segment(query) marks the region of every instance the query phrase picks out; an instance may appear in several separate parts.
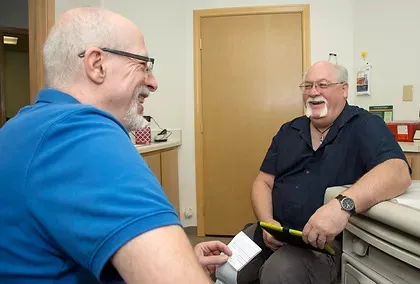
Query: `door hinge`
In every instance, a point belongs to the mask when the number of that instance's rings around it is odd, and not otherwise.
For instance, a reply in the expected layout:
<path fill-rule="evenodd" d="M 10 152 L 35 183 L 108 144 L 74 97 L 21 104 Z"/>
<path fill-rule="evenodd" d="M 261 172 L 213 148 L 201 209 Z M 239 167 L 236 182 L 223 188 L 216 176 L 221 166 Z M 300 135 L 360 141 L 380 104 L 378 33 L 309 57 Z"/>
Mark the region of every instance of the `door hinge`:
<path fill-rule="evenodd" d="M 201 51 L 202 49 L 202 40 L 200 37 L 199 42 L 199 47 Z"/>

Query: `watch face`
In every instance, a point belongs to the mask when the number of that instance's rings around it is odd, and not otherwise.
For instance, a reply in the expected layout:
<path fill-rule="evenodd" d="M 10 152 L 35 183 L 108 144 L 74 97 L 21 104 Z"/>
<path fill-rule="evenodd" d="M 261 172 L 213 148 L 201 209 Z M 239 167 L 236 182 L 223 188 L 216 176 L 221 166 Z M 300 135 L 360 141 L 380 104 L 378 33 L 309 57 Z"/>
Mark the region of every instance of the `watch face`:
<path fill-rule="evenodd" d="M 348 198 L 344 198 L 341 203 L 344 210 L 349 211 L 354 209 L 354 201 L 352 199 Z"/>

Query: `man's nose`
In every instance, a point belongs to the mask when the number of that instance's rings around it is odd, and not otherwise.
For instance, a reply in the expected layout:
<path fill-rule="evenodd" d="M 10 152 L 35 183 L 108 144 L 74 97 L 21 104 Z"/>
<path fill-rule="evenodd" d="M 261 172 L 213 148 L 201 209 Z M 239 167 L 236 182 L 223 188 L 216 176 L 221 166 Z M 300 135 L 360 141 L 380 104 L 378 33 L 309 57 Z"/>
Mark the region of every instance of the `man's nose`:
<path fill-rule="evenodd" d="M 320 92 L 318 90 L 317 86 L 314 84 L 311 89 L 307 91 L 307 94 L 312 97 L 319 96 Z"/>
<path fill-rule="evenodd" d="M 157 82 L 153 74 L 150 74 L 146 77 L 145 82 L 146 86 L 150 92 L 155 92 L 157 90 L 158 86 Z"/>

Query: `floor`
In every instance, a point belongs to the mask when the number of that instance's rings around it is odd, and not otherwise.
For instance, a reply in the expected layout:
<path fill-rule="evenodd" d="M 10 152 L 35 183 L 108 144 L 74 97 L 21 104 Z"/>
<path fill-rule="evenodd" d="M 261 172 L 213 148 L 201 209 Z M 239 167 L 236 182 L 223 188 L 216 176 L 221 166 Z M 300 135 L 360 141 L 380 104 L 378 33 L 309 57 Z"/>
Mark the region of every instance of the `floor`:
<path fill-rule="evenodd" d="M 230 242 L 233 237 L 227 237 L 211 236 L 201 237 L 197 237 L 197 234 L 196 227 L 188 227 L 184 229 L 193 247 L 194 246 L 201 242 L 207 241 L 218 240 L 223 242 L 227 244 Z"/>

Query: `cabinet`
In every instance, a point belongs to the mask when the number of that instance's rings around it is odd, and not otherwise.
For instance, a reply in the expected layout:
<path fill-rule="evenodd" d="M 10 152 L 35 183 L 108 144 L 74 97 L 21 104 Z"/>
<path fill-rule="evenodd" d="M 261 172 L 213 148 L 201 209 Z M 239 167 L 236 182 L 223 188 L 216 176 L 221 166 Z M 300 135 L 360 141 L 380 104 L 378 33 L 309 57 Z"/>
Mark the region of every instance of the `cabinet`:
<path fill-rule="evenodd" d="M 413 207 L 393 201 L 382 201 L 364 212 L 351 217 L 343 233 L 343 238 L 341 260 L 341 284 L 418 284 L 420 277 L 420 211 Z M 401 197 L 410 198 L 412 202 L 419 201 L 415 197 L 420 190 L 420 181 L 413 181 L 413 183 Z M 323 203 L 327 203 L 340 193 L 347 189 L 347 185 L 327 188 Z"/>
<path fill-rule="evenodd" d="M 420 180 L 420 153 L 409 152 L 405 152 L 405 155 L 410 166 L 412 170 L 412 180 Z"/>
<path fill-rule="evenodd" d="M 156 151 L 144 153 L 141 154 L 143 158 L 158 180 L 161 184 L 169 200 L 172 204 L 177 212 L 178 216 L 180 216 L 179 202 L 179 194 L 178 171 L 178 148 L 172 148 L 170 149 L 164 149 Z"/>

